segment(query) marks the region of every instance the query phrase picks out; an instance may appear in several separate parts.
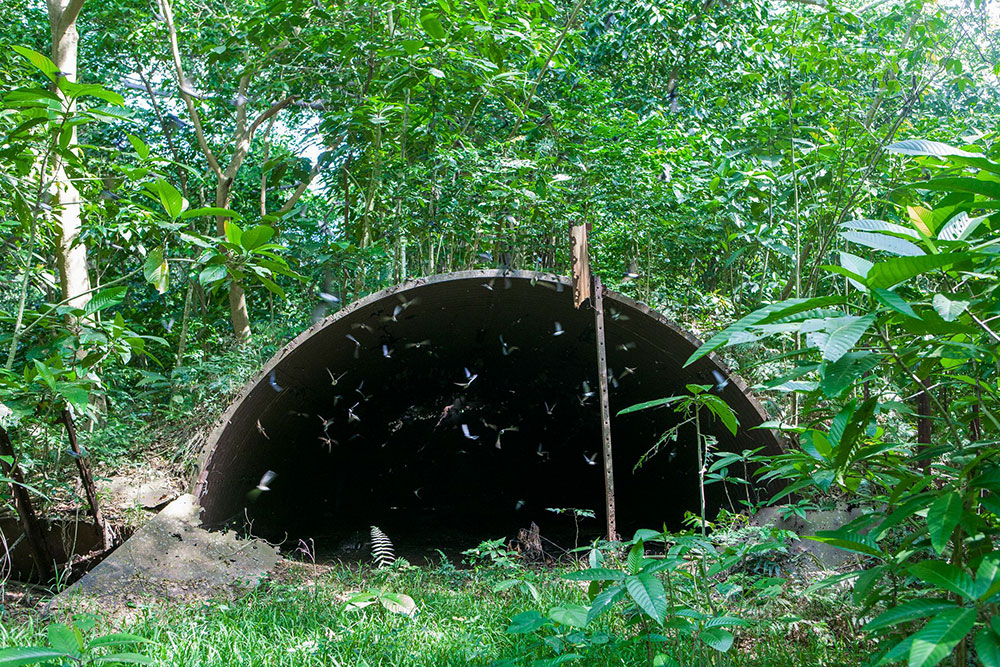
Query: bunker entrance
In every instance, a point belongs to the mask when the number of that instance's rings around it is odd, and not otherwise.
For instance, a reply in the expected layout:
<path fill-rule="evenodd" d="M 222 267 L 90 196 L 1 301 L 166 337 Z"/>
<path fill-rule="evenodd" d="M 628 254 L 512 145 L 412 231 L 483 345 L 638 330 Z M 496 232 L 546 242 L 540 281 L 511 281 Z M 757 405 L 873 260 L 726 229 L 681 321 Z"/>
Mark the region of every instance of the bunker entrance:
<path fill-rule="evenodd" d="M 604 492 L 593 310 L 574 309 L 568 280 L 547 274 L 476 271 L 417 280 L 357 301 L 303 333 L 271 360 L 232 405 L 205 445 L 196 489 L 206 526 L 238 526 L 293 548 L 303 539 L 320 557 L 347 558 L 362 554 L 369 527 L 375 524 L 390 536 L 399 554 L 417 562 L 440 549 L 450 556 L 489 538 L 514 537 L 518 530 L 537 523 L 547 552 L 554 554 L 581 544 L 604 533 Z M 778 446 L 770 432 L 747 430 L 763 421 L 763 412 L 740 382 L 709 357 L 682 369 L 698 342 L 656 313 L 624 296 L 610 294 L 605 298 L 618 526 L 626 537 L 639 527 L 680 527 L 684 512 L 698 509 L 698 482 L 694 427 L 688 424 L 640 469 L 634 466 L 680 419 L 668 408 L 615 416 L 619 410 L 637 403 L 684 392 L 687 383 L 724 385 L 717 391 L 737 412 L 742 425 L 735 437 L 715 422 L 704 427 L 723 451 Z M 717 484 L 706 489 L 712 509 L 729 505 L 724 488 Z M 575 522 L 570 509 L 590 510 L 595 516 Z M 745 497 L 745 490 L 730 488 L 731 496 Z"/>

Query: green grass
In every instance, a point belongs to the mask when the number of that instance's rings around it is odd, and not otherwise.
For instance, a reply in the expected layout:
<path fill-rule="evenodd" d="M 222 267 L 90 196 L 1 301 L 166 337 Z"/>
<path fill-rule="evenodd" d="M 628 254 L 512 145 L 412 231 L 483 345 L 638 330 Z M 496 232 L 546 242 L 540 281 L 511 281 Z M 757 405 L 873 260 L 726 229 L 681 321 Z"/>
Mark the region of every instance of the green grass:
<path fill-rule="evenodd" d="M 293 566 L 276 581 L 269 581 L 238 599 L 179 605 L 157 604 L 140 610 L 130 621 L 100 621 L 93 633 L 130 632 L 152 641 L 142 651 L 164 665 L 487 665 L 496 663 L 525 665 L 557 654 L 535 635 L 510 635 L 506 631 L 512 616 L 530 609 L 545 612 L 554 605 L 587 602 L 586 593 L 579 585 L 559 579 L 559 571 L 489 567 L 459 571 L 447 565 L 435 568 L 409 568 L 401 571 Z M 754 616 L 771 619 L 738 633 L 736 642 L 725 656 L 706 649 L 703 664 L 730 665 L 856 665 L 863 647 L 826 630 L 832 619 L 803 619 L 793 624 L 774 621 L 793 606 L 801 617 L 802 607 L 791 599 L 767 602 Z M 606 614 L 587 630 L 607 633 L 612 637 L 605 645 L 579 650 L 583 657 L 573 664 L 592 665 L 646 665 L 646 643 L 636 640 L 640 626 L 630 623 L 620 611 Z M 377 604 L 360 609 L 349 609 L 345 601 L 350 592 L 371 589 L 410 594 L 420 609 L 413 618 L 392 612 Z M 45 645 L 45 621 L 30 615 L 17 623 L 5 622 L 0 626 L 0 645 Z M 672 639 L 655 650 L 672 656 L 681 665 L 700 664 L 694 643 Z M 532 582 L 541 596 L 538 602 L 518 587 L 495 593 L 496 584 L 512 577 Z"/>

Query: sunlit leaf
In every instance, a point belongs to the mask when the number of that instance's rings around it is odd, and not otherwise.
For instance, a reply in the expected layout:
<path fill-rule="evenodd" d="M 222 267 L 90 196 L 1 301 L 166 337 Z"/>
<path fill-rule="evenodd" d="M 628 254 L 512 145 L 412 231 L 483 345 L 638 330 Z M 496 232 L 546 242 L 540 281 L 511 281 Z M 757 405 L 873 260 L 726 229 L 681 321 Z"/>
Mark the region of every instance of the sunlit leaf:
<path fill-rule="evenodd" d="M 958 493 L 948 492 L 939 496 L 930 506 L 927 516 L 927 522 L 932 545 L 940 555 L 946 546 L 960 519 L 962 512 L 962 497 Z"/>
<path fill-rule="evenodd" d="M 948 267 L 969 258 L 968 254 L 960 253 L 943 253 L 941 254 L 894 258 L 876 263 L 870 272 L 867 280 L 869 287 L 887 289 L 909 279 L 936 269 Z"/>
<path fill-rule="evenodd" d="M 867 623 L 864 627 L 865 632 L 871 632 L 926 617 L 948 609 L 955 609 L 958 605 L 952 601 L 941 599 L 919 598 L 890 608 Z"/>
<path fill-rule="evenodd" d="M 167 291 L 169 284 L 169 271 L 167 263 L 160 248 L 156 248 L 148 253 L 144 265 L 144 275 L 147 281 L 151 283 L 157 290 L 161 294 Z"/>
<path fill-rule="evenodd" d="M 935 311 L 947 322 L 955 321 L 970 305 L 970 301 L 956 300 L 952 300 L 940 293 L 933 296 L 932 300 L 932 304 Z"/>
<path fill-rule="evenodd" d="M 923 629 L 914 635 L 909 657 L 909 667 L 930 667 L 937 664 L 951 653 L 955 646 L 970 632 L 974 625 L 976 613 L 974 609 L 956 609 L 942 612 L 930 619 Z"/>

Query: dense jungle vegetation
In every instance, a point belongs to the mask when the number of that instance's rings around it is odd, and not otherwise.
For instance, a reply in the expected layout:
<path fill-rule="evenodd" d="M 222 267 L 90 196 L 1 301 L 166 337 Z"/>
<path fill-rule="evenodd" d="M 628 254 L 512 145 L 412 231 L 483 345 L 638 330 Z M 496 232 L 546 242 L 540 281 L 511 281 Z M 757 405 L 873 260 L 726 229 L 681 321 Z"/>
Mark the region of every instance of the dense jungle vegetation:
<path fill-rule="evenodd" d="M 500 267 L 570 273 L 569 225 L 589 224 L 592 269 L 609 287 L 658 309 L 707 341 L 692 359 L 714 351 L 749 381 L 785 440 L 781 454 L 715 451 L 709 438 L 683 444 L 706 456 L 700 483 L 726 485 L 734 507 L 705 516 L 693 501 L 686 527 L 650 526 L 618 543 L 596 542 L 544 567 L 526 565 L 502 538 L 469 547 L 461 561 L 418 566 L 390 557 L 380 566 L 315 565 L 307 548 L 249 593 L 187 604 L 151 604 L 125 615 L 43 614 L 46 599 L 63 587 L 70 571 L 40 562 L 41 585 L 16 584 L 0 569 L 0 665 L 129 663 L 182 665 L 609 664 L 817 664 L 1000 665 L 1000 4 L 992 0 L 398 0 L 2 0 L 0 34 L 0 495 L 7 515 L 87 515 L 99 502 L 79 480 L 87 462 L 99 479 L 150 466 L 190 480 L 196 445 L 244 382 L 293 335 L 362 296 L 407 279 L 450 271 Z M 784 517 L 849 506 L 853 519 L 838 528 L 801 536 L 748 519 L 769 503 Z M 659 407 L 705 420 L 730 416 L 708 386 L 693 385 Z M 848 552 L 848 567 L 805 568 L 793 557 L 807 540 Z M 777 483 L 784 491 L 753 504 L 743 488 Z M 596 508 L 567 508 L 579 520 Z"/>

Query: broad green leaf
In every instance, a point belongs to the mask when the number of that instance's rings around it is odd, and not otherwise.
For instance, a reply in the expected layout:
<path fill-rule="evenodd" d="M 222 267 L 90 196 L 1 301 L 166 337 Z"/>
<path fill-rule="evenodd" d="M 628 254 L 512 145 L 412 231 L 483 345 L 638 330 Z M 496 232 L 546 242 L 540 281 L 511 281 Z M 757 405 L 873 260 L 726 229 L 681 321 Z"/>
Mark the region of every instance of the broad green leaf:
<path fill-rule="evenodd" d="M 875 664 L 879 666 L 897 662 L 908 656 L 915 636 L 911 635 L 901 641 L 879 659 Z"/>
<path fill-rule="evenodd" d="M 554 657 L 535 660 L 531 662 L 531 667 L 560 667 L 563 665 L 575 662 L 581 659 L 583 656 L 577 653 L 564 653 Z M 505 667 L 510 667 L 509 665 L 505 665 Z"/>
<path fill-rule="evenodd" d="M 894 292 L 886 289 L 878 288 L 872 290 L 873 297 L 883 305 L 905 316 L 917 319 L 921 319 L 916 313 L 907 301 Z"/>
<path fill-rule="evenodd" d="M 32 361 L 38 374 L 49 388 L 54 390 L 55 386 L 55 377 L 49 367 L 42 361 L 38 359 L 32 359 Z"/>
<path fill-rule="evenodd" d="M 904 188 L 951 192 L 963 192 L 980 195 L 992 199 L 1000 199 L 1000 183 L 971 177 L 941 177 L 926 181 L 922 181 L 905 185 Z"/>
<path fill-rule="evenodd" d="M 102 290 L 94 295 L 92 299 L 87 303 L 84 309 L 85 314 L 89 315 L 104 309 L 115 306 L 121 303 L 127 290 L 127 286 L 118 286 Z"/>
<path fill-rule="evenodd" d="M 82 647 L 75 631 L 68 626 L 62 623 L 51 623 L 47 629 L 47 635 L 50 645 L 54 649 L 70 655 L 79 656 Z"/>
<path fill-rule="evenodd" d="M 414 55 L 424 46 L 424 42 L 421 40 L 411 39 L 409 40 L 403 40 L 402 44 L 405 51 L 410 56 Z"/>
<path fill-rule="evenodd" d="M 532 632 L 552 622 L 540 614 L 538 611 L 532 610 L 517 615 L 512 618 L 511 622 L 506 631 L 509 634 L 522 634 Z"/>
<path fill-rule="evenodd" d="M 140 159 L 144 160 L 148 158 L 149 154 L 149 148 L 140 138 L 132 134 L 128 134 L 127 137 Z"/>
<path fill-rule="evenodd" d="M 986 600 L 996 594 L 1000 589 L 1000 552 L 995 551 L 983 557 L 977 570 L 975 582 L 979 600 Z"/>
<path fill-rule="evenodd" d="M 284 299 L 285 297 L 285 293 L 283 289 L 272 280 L 262 275 L 255 275 L 256 279 L 267 289 L 276 295 Z"/>
<path fill-rule="evenodd" d="M 667 608 L 667 599 L 662 583 L 654 574 L 644 573 L 636 575 L 630 575 L 625 580 L 625 586 L 631 598 L 642 611 L 642 612 L 662 624 Z"/>
<path fill-rule="evenodd" d="M 589 608 L 581 605 L 570 604 L 566 605 L 553 607 L 548 614 L 549 618 L 558 623 L 578 628 L 583 628 L 587 626 Z"/>
<path fill-rule="evenodd" d="M 26 59 L 33 65 L 50 79 L 55 81 L 59 73 L 58 67 L 54 64 L 50 58 L 40 53 L 19 45 L 9 47 L 14 51 Z"/>
<path fill-rule="evenodd" d="M 89 401 L 89 390 L 84 386 L 72 383 L 59 381 L 55 386 L 55 393 L 65 399 L 79 412 L 85 411 Z"/>
<path fill-rule="evenodd" d="M 835 362 L 824 364 L 821 369 L 822 379 L 819 385 L 820 389 L 827 398 L 835 398 L 841 396 L 858 379 L 878 365 L 880 356 L 871 352 L 863 351 L 861 352 L 849 352 Z"/>
<path fill-rule="evenodd" d="M 907 206 L 906 210 L 910 220 L 922 238 L 926 240 L 930 240 L 935 232 L 940 221 L 935 219 L 934 212 L 931 210 L 921 206 Z"/>
<path fill-rule="evenodd" d="M 976 635 L 974 640 L 977 656 L 981 664 L 985 667 L 1000 667 L 1000 637 L 988 627 L 983 627 Z"/>
<path fill-rule="evenodd" d="M 981 155 L 956 148 L 940 142 L 916 139 L 893 143 L 886 147 L 886 150 L 897 153 L 916 156 L 947 157 L 953 156 L 972 157 L 982 157 Z"/>
<path fill-rule="evenodd" d="M 872 532 L 875 538 L 879 539 L 885 535 L 890 529 L 916 516 L 916 513 L 928 507 L 933 500 L 933 494 L 927 493 L 923 493 L 910 498 L 885 518 Z"/>
<path fill-rule="evenodd" d="M 975 217 L 969 217 L 967 213 L 963 211 L 950 220 L 941 230 L 938 236 L 938 240 L 945 241 L 966 241 L 972 234 L 985 220 L 989 219 L 990 215 L 986 215 Z"/>
<path fill-rule="evenodd" d="M 979 153 L 974 153 L 934 141 L 927 141 L 923 139 L 911 139 L 887 145 L 886 150 L 905 155 L 911 155 L 942 158 L 952 158 L 952 161 L 961 164 L 967 164 L 996 173 L 1000 173 L 1000 165 L 984 157 Z"/>
<path fill-rule="evenodd" d="M 984 488 L 996 492 L 1000 492 L 1000 466 L 992 466 L 970 481 L 970 486 L 977 488 Z"/>
<path fill-rule="evenodd" d="M 918 598 L 891 608 L 879 615 L 864 626 L 864 632 L 871 632 L 922 618 L 950 609 L 957 609 L 957 604 L 952 601 L 941 599 Z"/>
<path fill-rule="evenodd" d="M 703 400 L 705 405 L 710 411 L 714 415 L 722 422 L 724 426 L 732 435 L 736 435 L 739 424 L 738 418 L 732 408 L 721 399 L 715 396 L 706 395 Z"/>
<path fill-rule="evenodd" d="M 863 535 L 843 530 L 835 531 L 817 531 L 817 535 L 807 536 L 802 536 L 808 539 L 824 543 L 845 550 L 881 558 L 885 558 L 874 539 L 869 535 Z"/>
<path fill-rule="evenodd" d="M 863 292 L 868 292 L 864 277 L 860 274 L 851 271 L 841 266 L 835 265 L 820 265 L 820 269 L 846 277 L 852 286 Z"/>
<path fill-rule="evenodd" d="M 803 591 L 803 595 L 808 595 L 816 591 L 824 589 L 841 583 L 857 577 L 863 573 L 863 569 L 849 572 L 833 575 L 812 584 Z"/>
<path fill-rule="evenodd" d="M 166 180 L 161 178 L 156 181 L 155 188 L 164 209 L 168 216 L 172 219 L 177 219 L 182 213 L 186 207 L 187 203 L 179 191 L 170 183 Z"/>
<path fill-rule="evenodd" d="M 833 450 L 825 433 L 813 429 L 809 429 L 801 434 L 800 442 L 803 450 L 808 454 L 818 460 L 829 460 Z"/>
<path fill-rule="evenodd" d="M 154 665 L 158 662 L 150 657 L 135 653 L 119 653 L 90 659 L 91 664 L 102 664 L 106 663 L 113 664 L 131 664 Z"/>
<path fill-rule="evenodd" d="M 980 497 L 977 500 L 979 504 L 982 508 L 1000 518 L 1000 499 L 995 492 L 991 492 Z"/>
<path fill-rule="evenodd" d="M 827 338 L 821 349 L 823 360 L 834 362 L 841 358 L 857 343 L 874 321 L 874 315 L 869 314 L 861 317 L 847 316 L 829 320 L 826 328 Z"/>
<path fill-rule="evenodd" d="M 411 617 L 415 615 L 417 611 L 417 606 L 414 600 L 408 595 L 400 593 L 394 593 L 386 592 L 380 596 L 379 601 L 383 607 L 391 612 Z"/>
<path fill-rule="evenodd" d="M 37 647 L 16 647 L 12 648 L 0 649 L 0 667 L 17 667 L 23 665 L 32 665 L 42 663 L 50 660 L 54 660 L 71 657 L 66 653 L 52 649 Z"/>
<path fill-rule="evenodd" d="M 240 243 L 246 250 L 252 250 L 268 242 L 273 236 L 275 232 L 274 228 L 269 225 L 257 225 L 244 231 L 241 237 Z"/>
<path fill-rule="evenodd" d="M 870 261 L 845 251 L 839 252 L 841 266 L 851 274 L 848 277 L 851 283 L 859 290 L 865 291 L 867 288 L 864 282 L 874 264 Z"/>
<path fill-rule="evenodd" d="M 574 572 L 564 575 L 563 579 L 575 581 L 620 581 L 624 579 L 626 575 L 622 571 L 605 568 L 590 568 L 590 569 Z"/>
<path fill-rule="evenodd" d="M 955 492 L 947 492 L 937 498 L 930 506 L 927 516 L 927 522 L 932 545 L 938 554 L 942 553 L 961 517 L 962 509 L 962 496 Z"/>
<path fill-rule="evenodd" d="M 912 575 L 931 585 L 957 594 L 968 599 L 975 599 L 977 595 L 977 589 L 973 582 L 972 577 L 956 566 L 942 561 L 926 560 L 912 565 L 907 568 Z"/>
<path fill-rule="evenodd" d="M 626 563 L 628 571 L 633 574 L 634 574 L 640 571 L 645 557 L 645 552 L 643 540 L 640 539 L 631 547 L 627 555 Z"/>
<path fill-rule="evenodd" d="M 180 216 L 181 219 L 189 219 L 189 218 L 205 216 L 231 218 L 235 220 L 241 220 L 242 218 L 238 213 L 229 209 L 216 207 L 203 207 L 184 211 Z"/>
<path fill-rule="evenodd" d="M 846 231 L 839 233 L 841 237 L 851 242 L 885 252 L 900 256 L 917 256 L 925 254 L 919 247 L 911 242 L 891 235 L 857 231 Z"/>
<path fill-rule="evenodd" d="M 148 253 L 144 265 L 144 275 L 147 281 L 151 283 L 157 290 L 161 294 L 167 291 L 169 284 L 169 269 L 166 261 L 160 248 L 156 248 Z"/>
<path fill-rule="evenodd" d="M 241 246 L 241 242 L 243 231 L 236 223 L 229 219 L 227 219 L 224 224 L 224 230 L 226 239 L 231 243 L 237 246 Z"/>
<path fill-rule="evenodd" d="M 670 404 L 677 402 L 686 397 L 683 396 L 674 396 L 660 399 L 656 399 L 631 406 L 622 410 L 617 413 L 619 416 L 625 414 Z"/>
<path fill-rule="evenodd" d="M 909 279 L 935 269 L 945 268 L 968 258 L 968 254 L 958 253 L 944 253 L 932 255 L 924 255 L 916 257 L 904 257 L 894 258 L 876 263 L 868 275 L 868 286 L 874 288 L 890 288 Z"/>
<path fill-rule="evenodd" d="M 222 280 L 226 278 L 228 274 L 228 270 L 224 264 L 219 264 L 206 267 L 199 273 L 199 281 L 202 286 L 207 286 Z"/>
<path fill-rule="evenodd" d="M 590 622 L 625 596 L 626 590 L 623 585 L 615 585 L 607 588 L 594 597 L 587 618 L 587 623 L 591 623 Z"/>
<path fill-rule="evenodd" d="M 708 628 L 717 627 L 731 627 L 735 626 L 742 627 L 747 627 L 754 624 L 750 621 L 738 617 L 721 615 L 722 616 L 714 616 L 705 622 L 704 627 Z M 780 579 L 776 580 L 783 582 L 786 580 Z"/>
<path fill-rule="evenodd" d="M 446 33 L 437 15 L 433 13 L 424 13 L 420 19 L 420 23 L 424 30 L 434 39 L 443 39 L 446 37 Z"/>
<path fill-rule="evenodd" d="M 91 649 L 100 647 L 115 646 L 126 644 L 145 643 L 154 644 L 152 640 L 137 635 L 126 633 L 113 633 L 95 638 L 88 643 L 88 648 Z"/>
<path fill-rule="evenodd" d="M 962 638 L 970 632 L 974 625 L 976 613 L 974 609 L 957 609 L 943 612 L 930 619 L 926 625 L 913 636 L 913 642 L 910 649 L 909 667 L 932 667 L 949 655 Z"/>
<path fill-rule="evenodd" d="M 120 94 L 110 90 L 101 85 L 92 83 L 82 83 L 70 82 L 64 78 L 59 80 L 58 86 L 68 97 L 75 98 L 79 98 L 87 96 L 94 97 L 105 101 L 115 106 L 124 106 L 124 99 Z"/>
<path fill-rule="evenodd" d="M 829 297 L 819 297 L 790 299 L 765 306 L 745 316 L 708 340 L 697 349 L 685 363 L 683 367 L 687 367 L 702 357 L 727 344 L 735 334 L 746 331 L 751 327 L 757 324 L 767 323 L 769 319 L 777 319 L 812 309 L 842 303 L 843 297 L 833 296 Z"/>
<path fill-rule="evenodd" d="M 933 296 L 932 303 L 934 310 L 947 322 L 955 321 L 970 305 L 970 301 L 952 300 L 942 294 L 938 293 Z"/>
<path fill-rule="evenodd" d="M 699 633 L 699 638 L 707 645 L 713 649 L 722 653 L 727 652 L 733 644 L 735 635 L 727 630 L 720 628 L 707 628 Z"/>
<path fill-rule="evenodd" d="M 866 219 L 859 219 L 842 223 L 840 226 L 845 229 L 869 232 L 884 232 L 908 237 L 917 240 L 921 238 L 917 232 L 901 225 L 880 220 Z"/>

